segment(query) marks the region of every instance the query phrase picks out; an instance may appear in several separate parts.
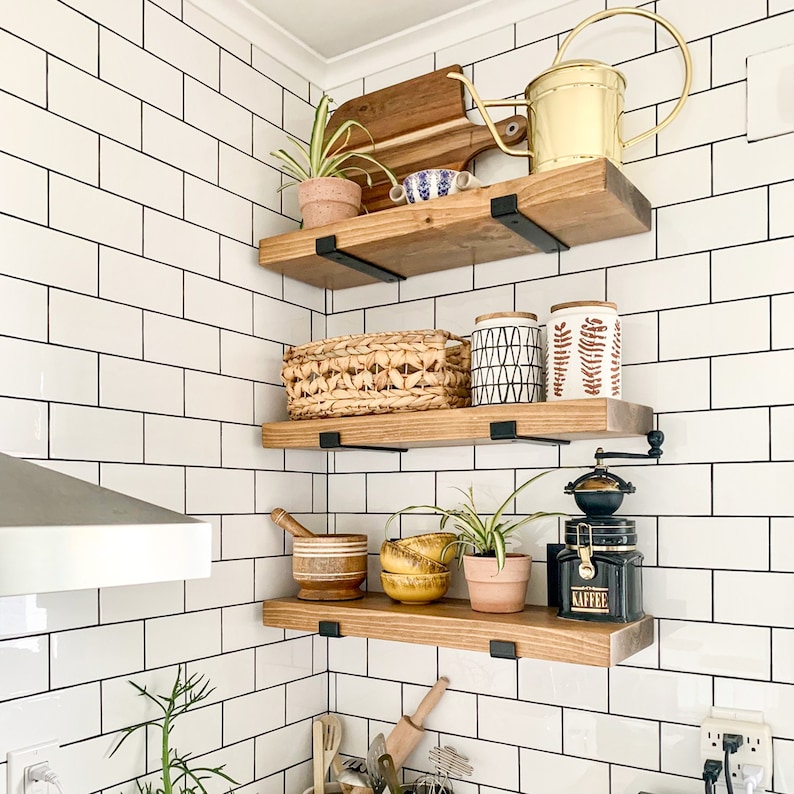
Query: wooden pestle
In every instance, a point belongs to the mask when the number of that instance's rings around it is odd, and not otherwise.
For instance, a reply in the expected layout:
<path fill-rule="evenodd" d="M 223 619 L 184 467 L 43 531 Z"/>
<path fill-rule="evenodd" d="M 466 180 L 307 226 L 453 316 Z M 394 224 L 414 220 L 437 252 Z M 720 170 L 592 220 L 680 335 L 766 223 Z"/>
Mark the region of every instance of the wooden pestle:
<path fill-rule="evenodd" d="M 316 537 L 316 535 L 297 521 L 291 514 L 282 508 L 275 508 L 270 515 L 271 520 L 278 526 L 286 531 L 295 537 Z"/>

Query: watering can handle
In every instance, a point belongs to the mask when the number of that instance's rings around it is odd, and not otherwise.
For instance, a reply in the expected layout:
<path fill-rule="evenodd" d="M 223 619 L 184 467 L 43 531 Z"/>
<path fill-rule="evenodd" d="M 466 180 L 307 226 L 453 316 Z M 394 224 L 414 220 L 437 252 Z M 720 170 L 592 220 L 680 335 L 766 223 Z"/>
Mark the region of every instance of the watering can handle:
<path fill-rule="evenodd" d="M 685 79 L 682 93 L 675 106 L 665 119 L 651 129 L 622 143 L 622 147 L 626 148 L 642 141 L 659 132 L 674 120 L 682 108 L 687 98 L 692 83 L 692 65 L 691 56 L 685 41 L 677 29 L 665 19 L 654 13 L 640 8 L 620 7 L 599 12 L 587 18 L 578 24 L 567 36 L 562 43 L 555 57 L 552 66 L 558 65 L 572 39 L 582 31 L 587 25 L 621 14 L 630 14 L 644 17 L 653 21 L 663 27 L 672 35 L 682 52 L 685 68 Z"/>
<path fill-rule="evenodd" d="M 534 153 L 529 149 L 516 149 L 508 147 L 500 135 L 496 126 L 484 108 L 489 107 L 510 107 L 526 105 L 526 101 L 521 99 L 497 100 L 484 100 L 480 98 L 472 82 L 464 75 L 459 72 L 450 72 L 446 76 L 462 83 L 468 88 L 480 112 L 487 127 L 500 150 L 507 154 L 524 157 L 534 157 Z"/>

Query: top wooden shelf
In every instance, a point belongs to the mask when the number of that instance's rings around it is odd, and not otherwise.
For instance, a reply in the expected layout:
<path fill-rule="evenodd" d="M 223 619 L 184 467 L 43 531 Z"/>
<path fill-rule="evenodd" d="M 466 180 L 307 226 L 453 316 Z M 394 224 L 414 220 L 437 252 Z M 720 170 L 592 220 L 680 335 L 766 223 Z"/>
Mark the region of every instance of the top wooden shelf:
<path fill-rule="evenodd" d="M 259 265 L 321 288 L 340 289 L 376 282 L 375 278 L 315 254 L 315 240 L 335 234 L 337 249 L 405 277 L 536 253 L 539 249 L 491 216 L 490 199 L 516 194 L 518 211 L 569 247 L 644 232 L 651 230 L 651 204 L 616 167 L 604 158 L 479 188 L 427 202 L 396 207 L 317 228 L 296 231 L 260 240 Z"/>

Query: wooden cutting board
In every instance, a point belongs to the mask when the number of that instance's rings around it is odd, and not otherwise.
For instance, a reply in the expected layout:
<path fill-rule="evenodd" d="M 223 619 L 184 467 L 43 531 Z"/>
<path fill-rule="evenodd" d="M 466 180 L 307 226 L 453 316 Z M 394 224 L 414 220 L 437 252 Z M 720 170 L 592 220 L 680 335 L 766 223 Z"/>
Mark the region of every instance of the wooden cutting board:
<path fill-rule="evenodd" d="M 497 145 L 487 128 L 472 122 L 466 116 L 463 84 L 446 76 L 450 72 L 461 72 L 460 65 L 453 65 L 345 102 L 333 113 L 327 128 L 328 135 L 347 119 L 359 120 L 369 131 L 375 144 L 359 129 L 353 130 L 346 148 L 370 153 L 394 171 L 399 182 L 409 174 L 427 168 L 445 168 L 464 170 L 476 155 Z M 363 185 L 363 204 L 370 213 L 395 206 L 388 197 L 390 184 L 383 172 L 364 160 L 351 159 L 348 164 L 360 167 L 369 173 L 373 182 L 373 188 L 367 188 L 363 175 L 355 179 Z M 526 117 L 517 115 L 497 123 L 497 128 L 509 146 L 526 138 L 527 122 Z"/>

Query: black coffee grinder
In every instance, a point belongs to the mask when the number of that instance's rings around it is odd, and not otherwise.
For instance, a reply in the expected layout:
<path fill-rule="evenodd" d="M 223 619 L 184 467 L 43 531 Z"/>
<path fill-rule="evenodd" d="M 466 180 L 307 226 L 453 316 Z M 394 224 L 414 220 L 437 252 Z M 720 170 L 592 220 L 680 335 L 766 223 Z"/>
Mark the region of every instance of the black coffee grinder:
<path fill-rule="evenodd" d="M 596 467 L 566 486 L 565 493 L 573 495 L 577 505 L 585 514 L 565 521 L 565 549 L 558 554 L 559 576 L 558 616 L 569 619 L 623 623 L 635 621 L 644 617 L 642 602 L 642 553 L 637 550 L 636 526 L 634 519 L 613 515 L 621 506 L 625 495 L 634 493 L 636 489 L 631 483 L 610 472 L 603 462 L 606 457 L 637 458 L 660 458 L 663 436 L 660 431 L 653 431 L 647 436 L 652 447 L 648 454 L 606 453 L 600 447 L 595 453 Z"/>

